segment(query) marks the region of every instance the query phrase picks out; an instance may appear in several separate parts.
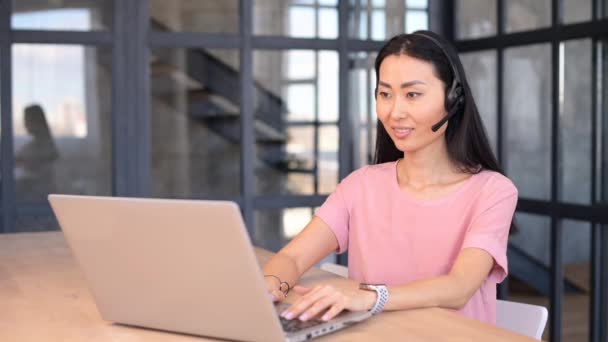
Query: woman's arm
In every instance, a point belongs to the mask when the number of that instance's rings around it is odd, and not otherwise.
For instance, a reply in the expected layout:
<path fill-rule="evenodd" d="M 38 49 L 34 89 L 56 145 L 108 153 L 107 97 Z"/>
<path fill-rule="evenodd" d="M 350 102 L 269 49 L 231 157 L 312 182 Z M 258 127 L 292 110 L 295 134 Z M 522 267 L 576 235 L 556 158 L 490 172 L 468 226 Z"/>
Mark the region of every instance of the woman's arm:
<path fill-rule="evenodd" d="M 449 274 L 424 280 L 414 282 L 401 286 L 389 287 L 389 299 L 384 310 L 397 310 L 428 307 L 440 307 L 452 309 L 461 309 L 481 286 L 490 273 L 494 264 L 492 256 L 484 250 L 476 248 L 465 248 L 459 254 Z"/>
<path fill-rule="evenodd" d="M 336 237 L 327 224 L 319 218 L 315 216 L 301 232 L 290 242 L 269 260 L 263 268 L 264 275 L 273 275 L 277 277 L 282 281 L 287 282 L 290 286 L 294 286 L 302 274 L 322 259 L 338 248 L 338 243 Z M 279 283 L 274 277 L 269 277 L 266 280 L 270 287 L 274 283 Z M 275 299 L 277 299 L 277 294 L 275 290 Z"/>
<path fill-rule="evenodd" d="M 459 254 L 449 274 L 414 282 L 401 286 L 389 287 L 389 299 L 384 310 L 399 310 L 429 307 L 440 307 L 460 310 L 480 287 L 488 276 L 494 264 L 494 260 L 490 254 L 484 250 L 476 248 L 465 248 Z M 322 318 L 327 320 L 332 318 L 344 309 L 353 310 L 370 310 L 373 306 L 376 299 L 370 299 L 370 291 L 359 290 L 354 292 L 323 285 L 311 289 L 300 287 L 296 289 L 302 296 L 288 309 L 282 315 L 289 319 L 298 317 L 304 321 L 326 311 Z"/>

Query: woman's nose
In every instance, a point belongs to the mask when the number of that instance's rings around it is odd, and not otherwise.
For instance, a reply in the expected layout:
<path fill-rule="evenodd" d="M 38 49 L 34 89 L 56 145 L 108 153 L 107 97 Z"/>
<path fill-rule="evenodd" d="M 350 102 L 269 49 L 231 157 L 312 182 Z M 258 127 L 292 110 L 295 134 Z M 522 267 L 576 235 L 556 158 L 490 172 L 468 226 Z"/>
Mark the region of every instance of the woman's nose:
<path fill-rule="evenodd" d="M 406 105 L 404 100 L 398 99 L 395 102 L 391 112 L 391 116 L 395 119 L 398 120 L 404 119 L 407 115 L 407 110 Z"/>

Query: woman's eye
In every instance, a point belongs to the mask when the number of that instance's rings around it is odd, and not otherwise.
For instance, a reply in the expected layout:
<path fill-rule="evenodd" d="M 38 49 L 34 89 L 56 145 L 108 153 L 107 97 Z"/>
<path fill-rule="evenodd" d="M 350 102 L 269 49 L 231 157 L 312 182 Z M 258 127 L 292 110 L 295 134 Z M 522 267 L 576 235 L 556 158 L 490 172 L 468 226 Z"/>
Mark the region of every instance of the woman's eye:
<path fill-rule="evenodd" d="M 410 92 L 405 95 L 409 98 L 415 98 L 421 95 L 421 93 L 411 92 Z"/>
<path fill-rule="evenodd" d="M 379 95 L 383 98 L 387 99 L 390 98 L 390 94 L 386 92 L 379 92 Z"/>

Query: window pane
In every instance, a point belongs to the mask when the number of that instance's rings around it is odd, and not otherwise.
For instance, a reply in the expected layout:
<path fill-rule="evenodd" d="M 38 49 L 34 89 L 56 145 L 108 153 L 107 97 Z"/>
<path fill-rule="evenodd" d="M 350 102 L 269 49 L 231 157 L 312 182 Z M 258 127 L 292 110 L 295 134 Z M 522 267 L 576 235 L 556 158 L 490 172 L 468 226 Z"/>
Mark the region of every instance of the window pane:
<path fill-rule="evenodd" d="M 591 239 L 591 224 L 588 222 L 566 219 L 561 221 L 562 229 L 562 261 L 565 265 L 566 269 L 566 277 L 568 274 L 568 265 L 579 265 L 584 267 L 584 270 L 579 270 L 581 273 L 586 274 L 586 279 L 572 279 L 583 288 L 588 288 L 589 284 L 588 282 L 589 270 Z"/>
<path fill-rule="evenodd" d="M 109 30 L 112 28 L 113 9 L 114 3 L 112 0 L 92 0 L 68 1 L 34 0 L 25 1 L 19 0 L 13 0 L 12 27 L 16 29 L 41 30 L 72 30 L 76 31 Z"/>
<path fill-rule="evenodd" d="M 315 28 L 316 12 L 313 7 L 293 6 L 288 9 L 288 21 L 289 29 L 287 33 L 290 37 L 305 38 L 311 38 L 315 37 Z"/>
<path fill-rule="evenodd" d="M 170 1 L 162 0 L 150 0 L 149 5 L 151 20 L 150 24 L 152 29 L 160 31 L 191 32 L 220 33 L 238 33 L 239 29 L 239 9 L 238 0 L 174 0 Z"/>
<path fill-rule="evenodd" d="M 550 238 L 551 222 L 549 217 L 540 215 L 516 212 L 515 217 L 515 222 L 518 228 L 517 233 L 513 234 L 509 237 L 509 242 L 526 255 L 528 259 L 548 267 L 550 266 Z M 509 272 L 513 275 L 517 274 L 521 270 L 512 268 Z"/>
<path fill-rule="evenodd" d="M 496 51 L 485 51 L 461 54 L 461 59 L 466 75 L 469 84 L 472 90 L 474 98 L 476 104 L 483 122 L 494 153 L 497 151 L 497 129 L 496 96 L 497 89 L 496 78 Z"/>
<path fill-rule="evenodd" d="M 314 5 L 315 1 L 316 0 L 287 0 L 291 2 L 291 4 L 298 5 Z M 281 0 L 283 1 L 285 0 Z"/>
<path fill-rule="evenodd" d="M 471 39 L 495 35 L 497 31 L 497 21 L 496 17 L 497 5 L 496 0 L 459 0 L 456 4 L 456 12 L 457 34 L 458 39 Z"/>
<path fill-rule="evenodd" d="M 562 262 L 564 263 L 566 276 L 581 288 L 589 289 L 589 283 L 590 277 L 589 271 L 591 242 L 591 224 L 588 222 L 566 219 L 561 221 L 562 229 Z M 569 269 L 578 267 L 579 266 L 582 268 L 577 270 Z M 569 273 L 573 276 L 568 277 Z"/>
<path fill-rule="evenodd" d="M 315 166 L 314 139 L 315 130 L 313 126 L 304 126 L 300 127 L 296 126 L 287 128 L 286 160 L 287 164 L 287 191 L 295 193 L 314 194 L 314 176 L 313 171 Z M 260 179 L 261 182 L 267 182 L 273 180 L 266 180 Z"/>
<path fill-rule="evenodd" d="M 356 38 L 365 39 L 369 39 L 369 35 L 368 22 L 371 22 L 372 19 L 368 20 L 368 14 L 366 11 L 356 10 L 352 10 L 349 14 L 349 37 Z M 358 6 L 354 8 L 359 8 Z"/>
<path fill-rule="evenodd" d="M 253 31 L 255 35 L 265 35 L 284 36 L 302 38 L 312 38 L 335 39 L 338 35 L 338 14 L 336 1 L 324 1 L 319 3 L 319 6 L 315 6 L 313 1 L 295 1 L 273 0 L 255 0 L 254 5 Z"/>
<path fill-rule="evenodd" d="M 541 44 L 522 47 L 511 48 L 505 49 L 504 85 L 504 105 L 503 110 L 505 116 L 503 154 L 506 158 L 506 167 L 507 173 L 517 186 L 521 197 L 539 199 L 550 200 L 551 168 L 550 152 L 551 148 L 551 86 L 551 53 L 550 44 Z"/>
<path fill-rule="evenodd" d="M 523 213 L 516 213 L 516 222 L 520 231 L 509 238 L 508 260 L 509 264 L 509 296 L 508 300 L 518 302 L 549 307 L 550 287 L 551 282 L 550 261 L 550 221 L 548 217 Z M 547 340 L 550 322 L 547 322 L 542 340 Z"/>
<path fill-rule="evenodd" d="M 257 192 L 262 195 L 287 193 L 292 194 L 314 194 L 327 190 L 323 186 L 335 186 L 336 179 L 331 178 L 334 167 L 331 163 L 332 158 L 337 160 L 337 133 L 326 132 L 326 127 L 337 126 L 338 102 L 338 64 L 337 53 L 333 51 L 255 51 L 253 56 L 255 85 L 254 93 L 256 113 L 255 123 Z"/>
<path fill-rule="evenodd" d="M 284 209 L 256 211 L 254 216 L 255 220 L 255 229 L 252 238 L 253 245 L 260 247 L 276 252 L 286 244 L 305 227 L 312 218 L 313 214 L 313 208 L 287 208 Z"/>
<path fill-rule="evenodd" d="M 590 250 L 591 242 L 591 224 L 587 222 L 570 220 L 562 220 L 562 259 L 564 276 L 567 282 L 566 290 L 563 297 L 563 332 L 562 339 L 565 341 L 584 341 L 588 339 L 589 320 L 591 284 Z M 572 291 L 574 287 L 577 291 Z"/>
<path fill-rule="evenodd" d="M 561 167 L 560 192 L 560 200 L 583 204 L 591 204 L 591 136 L 592 132 L 591 121 L 592 114 L 591 91 L 592 84 L 591 59 L 591 39 L 562 42 L 561 46 L 563 59 L 563 77 L 562 81 L 563 95 L 560 99 L 560 163 Z"/>
<path fill-rule="evenodd" d="M 418 30 L 423 30 L 428 28 L 428 15 L 426 11 L 407 11 L 406 15 L 405 30 L 406 33 L 410 33 L 414 32 Z"/>
<path fill-rule="evenodd" d="M 353 117 L 353 135 L 354 143 L 353 147 L 354 163 L 354 167 L 357 168 L 371 163 L 373 158 L 375 143 L 376 117 L 374 93 L 375 81 L 374 61 L 376 56 L 376 53 L 360 52 L 349 54 L 350 63 L 349 78 L 350 87 L 349 85 L 349 108 Z"/>
<path fill-rule="evenodd" d="M 523 31 L 547 27 L 551 25 L 551 0 L 506 0 L 506 8 L 507 12 L 506 29 L 507 32 Z"/>
<path fill-rule="evenodd" d="M 102 48 L 66 45 L 17 44 L 13 48 L 13 118 L 16 192 L 18 201 L 45 202 L 48 193 L 111 195 L 111 75 L 112 71 L 111 50 Z"/>
<path fill-rule="evenodd" d="M 329 39 L 333 39 L 338 37 L 338 11 L 334 8 L 320 8 L 319 11 L 319 38 Z"/>
<path fill-rule="evenodd" d="M 287 117 L 288 120 L 297 121 L 303 120 L 304 121 L 314 121 L 315 113 L 315 104 L 313 100 L 315 99 L 315 84 L 293 84 L 285 86 L 286 92 L 286 97 L 288 110 Z"/>
<path fill-rule="evenodd" d="M 276 252 L 285 245 L 300 232 L 313 217 L 316 208 L 300 207 L 296 208 L 290 208 L 271 210 L 259 210 L 255 212 L 255 229 L 252 237 L 252 241 L 254 245 Z M 318 267 L 326 262 L 336 263 L 336 253 L 331 253 L 315 264 Z"/>
<path fill-rule="evenodd" d="M 287 70 L 287 78 L 291 80 L 311 80 L 315 78 L 316 63 L 315 58 L 316 56 L 315 51 L 309 50 L 293 50 L 285 52 L 285 66 Z"/>
<path fill-rule="evenodd" d="M 319 193 L 326 194 L 332 193 L 335 189 L 337 185 L 339 164 L 338 159 L 338 151 L 339 135 L 337 125 L 329 125 L 321 127 L 319 134 L 319 159 L 318 166 L 319 188 Z"/>
<path fill-rule="evenodd" d="M 428 0 L 406 0 L 406 4 L 407 8 L 413 8 L 422 9 L 426 9 L 428 6 Z"/>
<path fill-rule="evenodd" d="M 288 141 L 286 145 L 288 163 L 290 163 L 289 167 L 295 169 L 312 169 L 314 166 L 314 147 L 309 142 L 314 140 L 314 127 L 308 126 L 295 126 L 287 128 Z M 312 187 L 312 181 L 311 183 L 311 189 Z"/>
<path fill-rule="evenodd" d="M 563 0 L 563 9 L 564 23 L 569 23 L 582 22 L 591 20 L 592 9 L 592 5 L 591 0 Z"/>
<path fill-rule="evenodd" d="M 371 25 L 371 38 L 374 40 L 382 40 L 387 39 L 385 34 L 386 30 L 386 24 L 385 15 L 382 10 L 375 10 L 372 12 Z"/>
<path fill-rule="evenodd" d="M 240 194 L 240 158 L 241 144 L 239 94 L 235 89 L 239 89 L 239 53 L 233 50 L 220 50 L 159 48 L 151 51 L 152 61 L 150 68 L 151 94 L 150 101 L 151 115 L 150 122 L 153 195 L 159 197 L 190 198 L 194 197 L 215 198 L 234 198 Z"/>
<path fill-rule="evenodd" d="M 337 72 L 339 68 L 338 54 L 333 51 L 320 51 L 318 54 L 319 59 L 318 68 L 318 83 L 317 92 L 319 108 L 319 120 L 326 122 L 338 122 L 338 117 L 339 106 L 338 101 L 338 92 L 339 82 Z"/>
<path fill-rule="evenodd" d="M 412 32 L 416 30 L 428 28 L 428 13 L 426 1 L 409 1 L 397 0 L 375 1 L 368 5 L 366 1 L 354 0 L 349 0 L 349 38 L 361 39 L 384 40 L 396 35 L 405 32 Z"/>

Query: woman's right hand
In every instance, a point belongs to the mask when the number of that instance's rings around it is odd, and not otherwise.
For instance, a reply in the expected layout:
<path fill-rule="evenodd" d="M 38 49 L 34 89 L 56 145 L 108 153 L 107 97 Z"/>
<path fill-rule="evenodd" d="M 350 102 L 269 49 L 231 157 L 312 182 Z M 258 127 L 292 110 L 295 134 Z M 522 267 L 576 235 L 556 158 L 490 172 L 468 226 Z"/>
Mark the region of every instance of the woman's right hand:
<path fill-rule="evenodd" d="M 280 283 L 278 279 L 273 277 L 265 276 L 264 278 L 268 291 L 269 296 L 272 300 L 274 302 L 280 301 L 284 300 L 286 296 L 281 290 Z"/>

